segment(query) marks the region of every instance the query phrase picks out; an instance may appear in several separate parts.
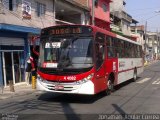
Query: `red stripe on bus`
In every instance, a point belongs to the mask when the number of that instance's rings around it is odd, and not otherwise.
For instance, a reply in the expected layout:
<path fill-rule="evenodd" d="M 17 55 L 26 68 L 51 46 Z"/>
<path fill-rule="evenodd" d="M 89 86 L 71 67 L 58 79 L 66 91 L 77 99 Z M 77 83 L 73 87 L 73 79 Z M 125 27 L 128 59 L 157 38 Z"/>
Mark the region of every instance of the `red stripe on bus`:
<path fill-rule="evenodd" d="M 132 70 L 136 69 L 134 68 L 130 68 L 132 69 L 121 70 L 123 71 L 118 71 L 118 73 L 126 72 Z M 142 68 L 144 66 L 138 66 L 140 67 L 135 67 L 138 68 Z"/>

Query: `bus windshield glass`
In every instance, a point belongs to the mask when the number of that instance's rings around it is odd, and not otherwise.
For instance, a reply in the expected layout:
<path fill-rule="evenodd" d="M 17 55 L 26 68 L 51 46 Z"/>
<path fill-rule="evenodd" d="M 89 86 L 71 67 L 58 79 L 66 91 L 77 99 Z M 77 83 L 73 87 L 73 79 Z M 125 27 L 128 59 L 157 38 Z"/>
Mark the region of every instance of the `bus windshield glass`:
<path fill-rule="evenodd" d="M 92 50 L 93 52 L 92 38 L 90 37 L 69 37 L 65 38 L 59 37 L 51 37 L 47 38 L 47 37 L 41 39 L 40 52 L 40 56 L 39 67 L 44 68 L 49 68 L 72 69 L 77 69 L 88 68 L 93 66 L 93 57 Z"/>

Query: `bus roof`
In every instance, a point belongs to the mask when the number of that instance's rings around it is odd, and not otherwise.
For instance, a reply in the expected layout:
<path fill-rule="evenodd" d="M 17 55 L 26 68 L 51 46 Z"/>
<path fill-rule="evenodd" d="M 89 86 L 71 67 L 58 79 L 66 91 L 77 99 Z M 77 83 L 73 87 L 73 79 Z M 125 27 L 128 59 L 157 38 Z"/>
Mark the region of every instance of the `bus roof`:
<path fill-rule="evenodd" d="M 100 32 L 112 37 L 121 39 L 135 44 L 140 45 L 141 45 L 141 44 L 132 40 L 127 38 L 114 33 L 104 29 L 100 28 L 96 26 L 90 25 L 86 25 L 74 24 L 70 25 L 72 24 L 68 24 L 66 25 L 57 25 L 48 27 L 41 29 L 43 30 L 55 27 L 58 26 L 56 27 L 67 26 L 65 27 L 70 26 L 87 26 L 92 28 L 93 30 L 93 32 Z"/>

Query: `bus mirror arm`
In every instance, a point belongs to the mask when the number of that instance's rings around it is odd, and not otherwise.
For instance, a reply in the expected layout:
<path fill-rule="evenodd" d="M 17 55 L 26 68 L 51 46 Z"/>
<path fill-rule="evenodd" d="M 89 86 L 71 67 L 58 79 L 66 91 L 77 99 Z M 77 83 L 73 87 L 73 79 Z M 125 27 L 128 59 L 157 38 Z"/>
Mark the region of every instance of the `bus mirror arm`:
<path fill-rule="evenodd" d="M 33 44 L 33 50 L 32 48 L 34 55 L 35 53 L 38 57 L 39 56 L 39 52 L 36 51 L 36 41 L 41 37 L 37 36 L 36 37 L 32 37 L 32 40 L 31 40 Z"/>
<path fill-rule="evenodd" d="M 35 55 L 39 56 L 39 51 L 38 53 L 35 49 L 35 46 L 33 46 L 33 50 L 34 54 L 37 54 Z"/>

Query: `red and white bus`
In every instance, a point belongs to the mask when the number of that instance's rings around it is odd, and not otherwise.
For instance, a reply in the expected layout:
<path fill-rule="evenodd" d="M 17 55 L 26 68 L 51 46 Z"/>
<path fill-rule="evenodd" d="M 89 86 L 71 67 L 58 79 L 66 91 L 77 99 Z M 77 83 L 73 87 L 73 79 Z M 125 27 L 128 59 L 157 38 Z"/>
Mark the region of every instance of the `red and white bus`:
<path fill-rule="evenodd" d="M 102 91 L 108 92 L 112 91 L 114 86 L 133 78 L 135 81 L 138 75 L 143 71 L 143 64 L 142 49 L 141 45 L 136 42 L 118 35 L 95 26 L 75 25 L 63 25 L 61 26 L 55 26 L 42 29 L 40 39 L 40 52 L 38 64 L 37 81 L 37 89 L 50 92 L 62 93 L 85 94 L 91 95 L 96 94 Z"/>

